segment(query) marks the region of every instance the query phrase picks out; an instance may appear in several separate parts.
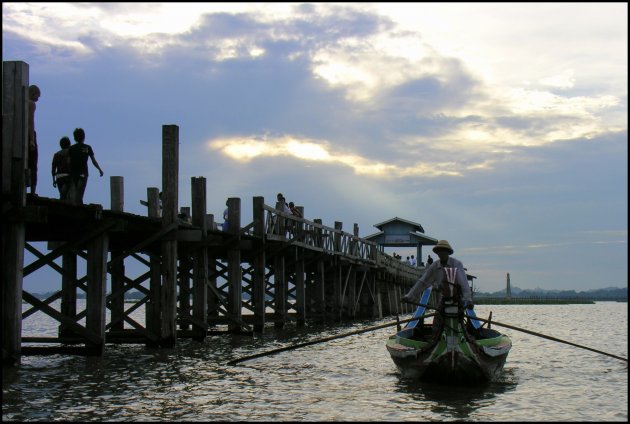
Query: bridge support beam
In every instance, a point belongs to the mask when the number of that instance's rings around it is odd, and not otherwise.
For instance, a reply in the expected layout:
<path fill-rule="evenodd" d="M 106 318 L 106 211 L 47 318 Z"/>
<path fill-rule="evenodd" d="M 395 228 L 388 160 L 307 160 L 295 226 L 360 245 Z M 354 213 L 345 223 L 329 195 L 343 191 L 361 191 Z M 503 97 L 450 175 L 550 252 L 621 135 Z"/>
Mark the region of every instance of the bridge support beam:
<path fill-rule="evenodd" d="M 66 317 L 75 320 L 77 313 L 77 254 L 72 252 L 62 254 L 62 281 L 61 314 Z M 58 330 L 59 337 L 72 337 L 77 335 L 65 325 L 61 323 Z"/>
<path fill-rule="evenodd" d="M 172 347 L 176 344 L 177 332 L 176 324 L 177 314 L 177 269 L 178 249 L 177 240 L 174 238 L 161 241 L 162 259 L 162 281 L 160 306 L 162 319 L 161 324 L 161 345 L 165 347 Z M 162 229 L 178 222 L 178 162 L 179 128 L 175 125 L 164 125 L 162 133 L 163 141 L 163 163 L 162 174 L 163 196 Z"/>
<path fill-rule="evenodd" d="M 193 339 L 197 341 L 203 341 L 207 335 L 208 325 L 208 251 L 207 247 L 202 247 L 194 250 L 192 257 L 193 262 L 192 317 L 193 324 L 192 329 Z M 192 211 L 192 224 L 200 228 L 202 241 L 206 238 L 207 234 L 206 205 L 206 179 L 202 177 L 191 177 Z"/>
<path fill-rule="evenodd" d="M 228 331 L 237 333 L 242 331 L 241 325 L 242 311 L 242 274 L 240 265 L 241 263 L 241 252 L 239 248 L 241 221 L 241 203 L 240 198 L 229 198 L 227 202 L 228 204 L 228 233 L 233 237 L 227 251 L 228 281 L 228 311 L 231 318 L 228 327 Z"/>
<path fill-rule="evenodd" d="M 298 257 L 295 266 L 295 277 L 294 282 L 296 289 L 296 301 L 295 305 L 297 318 L 297 325 L 301 326 L 305 325 L 306 319 L 306 301 L 305 278 L 305 266 L 303 257 Z"/>
<path fill-rule="evenodd" d="M 26 206 L 26 181 L 28 130 L 28 108 L 29 64 L 19 61 L 3 62 L 3 97 L 2 190 L 3 201 L 2 244 L 2 345 L 3 365 L 19 366 L 21 353 L 22 299 L 23 270 L 25 241 L 25 224 L 18 219 L 12 222 L 5 215 L 5 211 L 14 212 Z"/>
<path fill-rule="evenodd" d="M 124 212 L 124 180 L 122 176 L 110 176 L 110 188 L 111 210 L 117 212 Z M 110 302 L 111 318 L 112 324 L 110 330 L 124 330 L 124 293 L 119 296 L 113 297 Z M 112 293 L 119 292 L 124 292 L 125 276 L 125 266 L 124 257 L 119 260 L 115 261 L 110 265 L 111 285 L 111 289 Z M 123 251 L 114 248 L 111 252 L 111 258 L 123 257 Z"/>
<path fill-rule="evenodd" d="M 157 342 L 161 335 L 162 322 L 161 305 L 162 282 L 161 271 L 161 258 L 159 254 L 151 253 L 149 256 L 149 298 L 145 308 L 145 316 L 146 328 L 148 333 L 155 336 L 147 339 L 146 344 L 149 347 L 156 347 L 160 344 Z M 154 187 L 147 188 L 148 210 L 148 217 L 157 219 L 161 217 L 161 211 L 159 197 L 159 189 Z"/>
<path fill-rule="evenodd" d="M 277 328 L 283 328 L 287 318 L 287 309 L 286 305 L 287 301 L 287 282 L 285 264 L 285 257 L 283 253 L 278 253 L 274 259 L 274 272 L 273 276 L 274 280 L 273 286 L 274 290 L 274 326 Z"/>
<path fill-rule="evenodd" d="M 89 242 L 87 252 L 87 282 L 86 305 L 87 314 L 86 319 L 86 329 L 94 334 L 99 340 L 86 342 L 86 350 L 89 355 L 102 356 L 104 352 L 105 342 L 106 310 L 106 276 L 108 249 L 108 237 L 107 233 L 103 233 Z"/>
<path fill-rule="evenodd" d="M 254 332 L 264 332 L 266 317 L 266 297 L 265 292 L 266 280 L 265 276 L 266 272 L 266 258 L 265 249 L 264 226 L 265 219 L 264 214 L 264 197 L 257 196 L 253 198 L 253 217 L 254 225 L 253 229 L 254 235 L 260 238 L 260 244 L 255 246 L 255 252 L 253 260 L 252 295 L 252 299 L 254 314 Z"/>

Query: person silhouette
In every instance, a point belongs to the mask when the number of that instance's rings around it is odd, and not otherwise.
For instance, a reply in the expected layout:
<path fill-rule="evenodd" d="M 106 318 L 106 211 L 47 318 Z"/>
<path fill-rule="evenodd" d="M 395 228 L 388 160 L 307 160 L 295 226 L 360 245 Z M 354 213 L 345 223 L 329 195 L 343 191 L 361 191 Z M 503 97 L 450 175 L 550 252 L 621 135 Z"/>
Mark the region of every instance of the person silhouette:
<path fill-rule="evenodd" d="M 85 131 L 81 128 L 76 128 L 73 133 L 75 144 L 69 148 L 70 166 L 70 175 L 71 173 L 74 195 L 72 201 L 73 204 L 79 205 L 83 204 L 83 200 L 88 178 L 88 170 L 87 161 L 89 157 L 94 165 L 99 170 L 101 178 L 104 173 L 95 158 L 94 152 L 91 146 L 85 143 Z"/>
<path fill-rule="evenodd" d="M 31 85 L 29 88 L 29 94 L 28 109 L 29 113 L 28 126 L 28 156 L 27 165 L 28 173 L 26 181 L 27 188 L 30 185 L 30 191 L 32 195 L 36 195 L 38 163 L 38 152 L 37 135 L 35 129 L 35 119 L 36 103 L 39 99 L 41 95 L 41 91 L 37 85 Z"/>
<path fill-rule="evenodd" d="M 53 156 L 51 173 L 52 171 L 53 186 L 58 188 L 60 199 L 64 201 L 68 199 L 69 190 L 71 186 L 72 182 L 70 174 L 70 170 L 69 149 L 71 145 L 70 139 L 65 136 L 60 139 L 59 145 L 60 143 L 61 150 L 57 151 Z"/>

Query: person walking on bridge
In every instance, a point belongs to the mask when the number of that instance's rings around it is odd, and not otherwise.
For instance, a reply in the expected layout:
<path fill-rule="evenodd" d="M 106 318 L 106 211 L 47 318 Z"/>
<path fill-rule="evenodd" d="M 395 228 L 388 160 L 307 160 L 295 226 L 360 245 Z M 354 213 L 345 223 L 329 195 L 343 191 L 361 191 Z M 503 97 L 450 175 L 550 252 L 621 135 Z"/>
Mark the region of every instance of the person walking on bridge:
<path fill-rule="evenodd" d="M 76 128 L 73 133 L 74 138 L 76 143 L 70 147 L 69 151 L 70 163 L 70 172 L 72 179 L 74 195 L 71 202 L 76 205 L 82 205 L 88 178 L 88 167 L 87 162 L 89 158 L 100 173 L 101 178 L 104 173 L 95 158 L 94 152 L 91 146 L 85 143 L 85 131 L 81 128 Z"/>
<path fill-rule="evenodd" d="M 61 150 L 55 153 L 53 157 L 51 171 L 52 172 L 53 186 L 58 188 L 61 200 L 67 201 L 70 188 L 72 182 L 70 174 L 70 168 L 69 149 L 71 145 L 71 140 L 65 136 L 60 139 L 60 144 Z"/>

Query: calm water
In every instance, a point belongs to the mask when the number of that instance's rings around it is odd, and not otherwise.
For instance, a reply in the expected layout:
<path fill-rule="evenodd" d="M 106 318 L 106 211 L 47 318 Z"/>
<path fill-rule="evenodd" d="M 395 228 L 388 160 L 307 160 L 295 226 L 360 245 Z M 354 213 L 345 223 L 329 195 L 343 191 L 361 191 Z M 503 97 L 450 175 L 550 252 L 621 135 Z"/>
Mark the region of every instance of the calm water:
<path fill-rule="evenodd" d="M 181 339 L 176 348 L 167 350 L 148 349 L 141 345 L 107 345 L 105 357 L 97 358 L 59 355 L 51 356 L 24 356 L 20 368 L 3 372 L 2 421 L 422 421 L 628 421 L 628 363 L 607 356 L 512 330 L 495 327 L 511 336 L 513 343 L 501 380 L 485 386 L 472 388 L 419 384 L 401 379 L 384 345 L 385 339 L 396 327 L 382 329 L 243 362 L 235 366 L 225 366 L 228 360 L 283 346 L 390 322 L 390 318 L 337 327 L 308 327 L 309 332 L 291 327 L 281 331 L 270 328 L 266 335 L 253 337 L 232 335 L 210 336 L 202 343 Z M 628 358 L 627 303 L 599 302 L 593 305 L 478 305 L 475 310 L 484 319 L 492 310 L 494 320 Z M 55 335 L 57 326 L 51 319 L 37 313 L 24 321 L 23 335 Z"/>

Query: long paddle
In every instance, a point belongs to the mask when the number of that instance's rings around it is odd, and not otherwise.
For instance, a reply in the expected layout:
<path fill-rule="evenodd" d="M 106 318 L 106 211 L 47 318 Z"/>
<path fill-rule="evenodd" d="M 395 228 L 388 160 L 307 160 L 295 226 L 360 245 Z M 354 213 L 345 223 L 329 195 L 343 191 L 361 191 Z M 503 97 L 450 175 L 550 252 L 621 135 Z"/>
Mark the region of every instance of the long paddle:
<path fill-rule="evenodd" d="M 628 359 L 622 357 L 598 350 L 563 340 L 554 337 L 539 333 L 517 327 L 510 325 L 484 319 L 477 316 L 464 315 L 471 319 L 476 319 L 487 323 L 504 327 L 523 332 L 532 335 L 555 341 L 584 349 L 612 357 L 623 361 L 628 362 Z M 435 308 L 422 304 L 409 301 L 404 302 L 419 306 L 423 306 L 430 309 L 435 309 Z"/>
<path fill-rule="evenodd" d="M 504 324 L 494 321 L 487 320 L 477 317 L 473 317 L 477 320 L 508 328 L 526 333 L 532 335 L 555 341 L 588 350 L 594 352 L 609 356 L 623 361 L 628 362 L 628 359 L 605 352 L 588 347 L 577 344 L 563 340 L 550 336 L 524 329 L 513 326 L 512 325 Z M 467 315 L 464 315 L 469 318 L 474 318 Z"/>
<path fill-rule="evenodd" d="M 418 319 L 418 317 L 407 319 L 365 328 L 347 333 L 342 334 L 309 341 L 292 345 L 274 349 L 267 351 L 235 359 L 227 362 L 227 365 L 232 365 L 252 359 L 272 355 L 281 352 L 296 349 L 302 347 L 346 337 L 371 331 L 413 321 Z M 429 314 L 422 317 L 429 317 L 435 314 Z"/>

